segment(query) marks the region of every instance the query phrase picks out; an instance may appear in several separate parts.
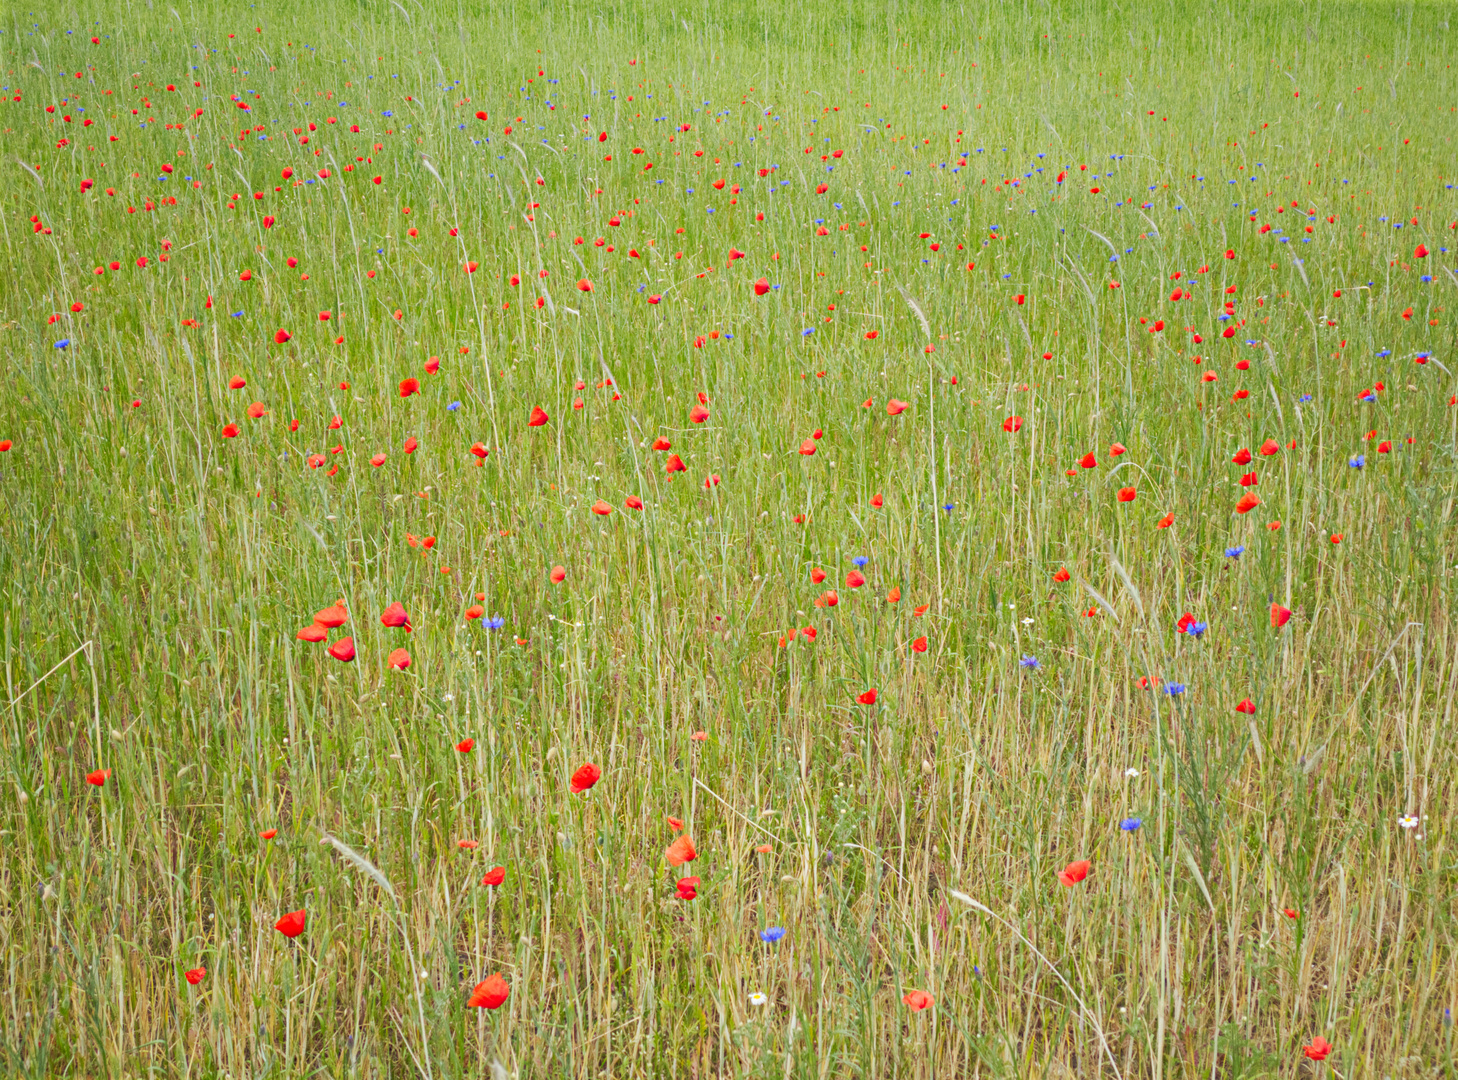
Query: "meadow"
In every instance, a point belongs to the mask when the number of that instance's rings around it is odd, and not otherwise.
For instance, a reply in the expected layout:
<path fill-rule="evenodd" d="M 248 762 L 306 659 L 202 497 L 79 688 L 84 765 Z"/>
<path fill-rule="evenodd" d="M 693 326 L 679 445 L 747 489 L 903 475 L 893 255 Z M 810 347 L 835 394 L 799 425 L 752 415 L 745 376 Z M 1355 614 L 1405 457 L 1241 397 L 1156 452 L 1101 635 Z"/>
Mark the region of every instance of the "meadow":
<path fill-rule="evenodd" d="M 0 1071 L 15 1077 L 1419 1077 L 1452 1075 L 1455 997 L 1455 499 L 1458 98 L 1446 4 L 581 4 L 479 7 L 422 0 L 226 5 L 44 2 L 4 14 L 1 143 L 0 613 L 5 678 L 0 803 Z"/>

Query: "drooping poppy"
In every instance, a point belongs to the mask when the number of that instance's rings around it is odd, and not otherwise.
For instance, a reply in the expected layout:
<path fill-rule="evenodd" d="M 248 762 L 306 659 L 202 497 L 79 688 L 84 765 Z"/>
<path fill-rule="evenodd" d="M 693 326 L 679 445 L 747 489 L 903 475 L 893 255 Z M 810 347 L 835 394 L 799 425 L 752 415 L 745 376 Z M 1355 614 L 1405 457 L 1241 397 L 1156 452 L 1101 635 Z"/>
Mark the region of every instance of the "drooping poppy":
<path fill-rule="evenodd" d="M 549 416 L 543 409 L 538 406 L 534 406 L 531 412 L 528 422 L 528 426 L 535 427 L 540 427 L 545 425 L 549 421 Z"/>
<path fill-rule="evenodd" d="M 1285 626 L 1292 616 L 1291 610 L 1276 602 L 1272 602 L 1270 609 L 1270 619 L 1272 628 L 1280 628 Z"/>
<path fill-rule="evenodd" d="M 307 913 L 305 909 L 283 914 L 275 924 L 275 929 L 288 938 L 297 938 L 304 931 L 307 919 Z"/>
<path fill-rule="evenodd" d="M 1080 466 L 1085 469 L 1091 469 L 1096 467 L 1098 463 L 1096 458 L 1093 452 L 1087 452 L 1079 461 Z"/>
<path fill-rule="evenodd" d="M 1137 492 L 1134 487 L 1130 486 L 1119 489 L 1116 495 L 1118 502 L 1127 503 L 1134 501 L 1137 496 Z"/>
<path fill-rule="evenodd" d="M 276 837 L 278 833 L 278 828 L 271 828 L 259 832 L 260 839 L 270 840 Z"/>
<path fill-rule="evenodd" d="M 1061 884 L 1070 887 L 1086 879 L 1092 864 L 1087 860 L 1079 860 L 1067 864 L 1065 868 L 1057 873 L 1057 877 Z"/>
<path fill-rule="evenodd" d="M 1314 1037 L 1311 1043 L 1303 1047 L 1303 1052 L 1306 1058 L 1315 1061 L 1324 1061 L 1331 1053 L 1334 1047 L 1320 1035 Z"/>
<path fill-rule="evenodd" d="M 876 703 L 878 694 L 876 688 L 870 688 L 858 695 L 857 702 L 863 705 L 873 705 Z"/>
<path fill-rule="evenodd" d="M 927 992 L 919 990 L 912 990 L 903 995 L 902 999 L 904 1004 L 914 1011 L 922 1011 L 934 1005 L 934 997 Z"/>
<path fill-rule="evenodd" d="M 229 423 L 222 428 L 221 435 L 224 438 L 236 438 L 240 434 L 240 430 L 237 424 L 233 423 Z M 9 449 L 8 440 L 5 449 Z"/>
<path fill-rule="evenodd" d="M 911 644 L 912 650 L 917 653 L 925 653 L 928 649 L 928 641 L 924 635 L 913 640 Z"/>
<path fill-rule="evenodd" d="M 492 1010 L 499 1008 L 508 999 L 510 992 L 509 983 L 498 973 L 494 973 L 486 979 L 476 984 L 467 1002 L 468 1008 L 484 1008 Z"/>
<path fill-rule="evenodd" d="M 554 565 L 549 572 L 549 579 L 554 583 L 561 583 L 566 578 L 566 570 L 560 565 Z"/>
<path fill-rule="evenodd" d="M 1110 456 L 1119 456 L 1127 452 L 1127 448 L 1120 443 L 1115 442 L 1111 444 L 1109 452 Z"/>
<path fill-rule="evenodd" d="M 898 416 L 909 407 L 909 403 L 893 398 L 888 400 L 886 407 L 886 412 L 888 416 Z"/>
<path fill-rule="evenodd" d="M 380 617 L 381 625 L 392 628 L 404 628 L 407 633 L 414 632 L 410 619 L 401 602 L 396 601 L 389 605 Z"/>
<path fill-rule="evenodd" d="M 666 438 L 658 436 L 652 445 L 653 451 L 669 451 L 672 447 L 672 443 Z"/>
<path fill-rule="evenodd" d="M 328 633 L 327 629 L 316 622 L 309 626 L 301 629 L 296 634 L 296 639 L 304 642 L 316 643 L 327 639 Z"/>
<path fill-rule="evenodd" d="M 87 774 L 86 779 L 87 784 L 97 787 L 103 787 L 111 775 L 112 770 L 108 768 L 106 769 L 97 769 Z"/>
<path fill-rule="evenodd" d="M 1063 583 L 1069 581 L 1071 577 L 1070 573 L 1065 568 L 1061 567 L 1054 573 L 1053 578 L 1055 582 Z"/>
<path fill-rule="evenodd" d="M 421 385 L 419 379 L 412 376 L 401 380 L 399 384 L 399 396 L 402 398 L 407 398 L 412 395 L 420 393 Z"/>
<path fill-rule="evenodd" d="M 888 592 L 886 598 L 886 602 L 892 604 L 898 603 L 901 598 L 901 592 L 899 587 L 893 587 Z"/>
<path fill-rule="evenodd" d="M 601 768 L 590 762 L 582 765 L 573 773 L 570 782 L 570 789 L 572 794 L 578 794 L 591 788 L 599 781 L 601 774 Z"/>
<path fill-rule="evenodd" d="M 1006 418 L 1002 425 L 1004 431 L 1010 433 L 1015 433 L 1019 431 L 1023 425 L 1023 419 L 1021 416 L 1013 415 Z"/>
<path fill-rule="evenodd" d="M 1232 463 L 1239 465 L 1244 465 L 1249 464 L 1252 459 L 1252 455 L 1248 448 L 1240 448 L 1232 458 Z"/>
<path fill-rule="evenodd" d="M 189 984 L 195 986 L 199 985 L 207 974 L 205 966 L 184 971 L 184 977 Z"/>
<path fill-rule="evenodd" d="M 503 866 L 496 866 L 486 872 L 481 881 L 482 886 L 495 887 L 500 885 L 504 882 L 505 870 Z"/>
<path fill-rule="evenodd" d="M 629 509 L 636 510 L 640 510 L 644 509 L 644 504 L 641 499 L 633 495 L 628 495 L 625 500 L 625 506 Z"/>
<path fill-rule="evenodd" d="M 1254 715 L 1256 708 L 1252 700 L 1247 698 L 1239 702 L 1235 707 L 1235 712 L 1246 715 Z"/>
<path fill-rule="evenodd" d="M 411 664 L 411 658 L 407 650 L 403 648 L 397 648 L 388 655 L 387 662 L 387 668 L 403 671 L 407 670 Z"/>
<path fill-rule="evenodd" d="M 691 409 L 689 413 L 689 418 L 692 423 L 698 424 L 702 424 L 709 418 L 710 414 L 709 410 L 700 404 L 696 404 Z"/>
<path fill-rule="evenodd" d="M 866 580 L 864 576 L 857 570 L 851 570 L 846 577 L 846 586 L 849 588 L 858 588 L 864 585 Z"/>
<path fill-rule="evenodd" d="M 321 626 L 331 630 L 344 624 L 348 618 L 347 610 L 342 603 L 336 603 L 335 605 L 322 609 L 314 615 L 314 622 Z"/>
<path fill-rule="evenodd" d="M 1249 512 L 1261 504 L 1261 500 L 1252 492 L 1246 491 L 1236 505 L 1235 510 L 1237 514 L 1243 515 Z"/>
<path fill-rule="evenodd" d="M 613 507 L 602 499 L 598 499 L 590 509 L 593 514 L 601 516 L 609 516 L 613 511 Z"/>
<path fill-rule="evenodd" d="M 666 852 L 666 860 L 670 866 L 676 867 L 693 860 L 698 856 L 693 842 L 689 835 L 685 834 L 679 836 L 671 843 Z"/>
<path fill-rule="evenodd" d="M 1273 439 L 1267 439 L 1261 446 L 1258 452 L 1263 456 L 1273 456 L 1280 452 L 1280 444 Z"/>
<path fill-rule="evenodd" d="M 327 651 L 332 657 L 341 662 L 348 663 L 353 661 L 356 655 L 354 643 L 352 637 L 344 637 L 329 645 Z"/>

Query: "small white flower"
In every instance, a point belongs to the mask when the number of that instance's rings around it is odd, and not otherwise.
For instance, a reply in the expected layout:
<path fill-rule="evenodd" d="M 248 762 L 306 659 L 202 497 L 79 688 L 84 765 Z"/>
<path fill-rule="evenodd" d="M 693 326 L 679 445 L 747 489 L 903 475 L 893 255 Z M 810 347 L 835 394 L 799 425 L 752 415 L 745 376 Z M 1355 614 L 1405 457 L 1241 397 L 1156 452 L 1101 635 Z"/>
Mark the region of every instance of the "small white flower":
<path fill-rule="evenodd" d="M 1031 625 L 1034 623 L 1034 619 L 1030 617 L 1026 617 L 1021 620 L 1023 625 Z"/>
<path fill-rule="evenodd" d="M 766 1004 L 768 999 L 764 993 L 756 991 L 751 993 L 748 999 L 751 1004 L 757 1006 L 762 1006 Z"/>
<path fill-rule="evenodd" d="M 453 694 L 447 693 L 442 695 L 442 700 L 446 702 L 450 702 L 454 700 Z"/>
<path fill-rule="evenodd" d="M 1414 815 L 1403 815 L 1399 817 L 1399 825 L 1405 829 L 1413 829 L 1419 825 L 1419 818 Z"/>
<path fill-rule="evenodd" d="M 1125 770 L 1125 776 L 1129 778 L 1136 778 L 1140 776 L 1140 771 L 1136 768 L 1130 767 Z"/>

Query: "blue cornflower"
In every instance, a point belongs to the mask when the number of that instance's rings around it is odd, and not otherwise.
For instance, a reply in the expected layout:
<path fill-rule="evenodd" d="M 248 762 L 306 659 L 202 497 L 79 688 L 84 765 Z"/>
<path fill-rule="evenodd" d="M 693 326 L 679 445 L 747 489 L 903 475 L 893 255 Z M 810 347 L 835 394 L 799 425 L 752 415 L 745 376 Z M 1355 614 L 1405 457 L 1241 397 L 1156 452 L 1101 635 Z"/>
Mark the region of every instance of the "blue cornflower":
<path fill-rule="evenodd" d="M 485 629 L 492 630 L 496 630 L 500 629 L 505 625 L 505 621 L 504 617 L 498 616 L 490 616 L 483 619 L 482 624 Z"/>
<path fill-rule="evenodd" d="M 389 110 L 384 110 L 381 115 L 387 118 L 393 116 L 393 112 Z"/>
<path fill-rule="evenodd" d="M 1370 392 L 1364 394 L 1360 400 L 1365 403 L 1372 403 L 1377 400 L 1376 395 Z"/>
<path fill-rule="evenodd" d="M 761 931 L 759 935 L 761 940 L 767 943 L 774 944 L 783 938 L 786 932 L 785 928 L 781 927 L 770 927 Z"/>
<path fill-rule="evenodd" d="M 1365 466 L 1365 455 L 1357 455 L 1350 458 L 1348 462 L 1349 467 L 1360 469 Z"/>
<path fill-rule="evenodd" d="M 1178 696 L 1184 694 L 1186 688 L 1185 684 L 1179 683 L 1167 683 L 1164 689 L 1167 694 L 1171 696 Z"/>
<path fill-rule="evenodd" d="M 851 560 L 856 567 L 863 567 L 868 564 L 869 558 L 865 556 L 855 556 Z"/>
<path fill-rule="evenodd" d="M 1312 395 L 1308 394 L 1305 394 L 1298 398 L 1298 403 L 1305 403 L 1313 400 Z"/>
<path fill-rule="evenodd" d="M 811 327 L 803 330 L 802 332 L 802 336 L 810 336 L 815 332 L 815 328 Z"/>
<path fill-rule="evenodd" d="M 1201 638 L 1208 628 L 1208 622 L 1197 621 L 1189 624 L 1186 630 L 1186 633 L 1196 638 Z"/>
<path fill-rule="evenodd" d="M 954 503 L 948 503 L 943 505 L 942 509 L 950 514 L 954 508 Z"/>
<path fill-rule="evenodd" d="M 1119 821 L 1119 827 L 1122 831 L 1129 832 L 1135 832 L 1142 826 L 1142 819 L 1135 817 L 1129 817 Z"/>
<path fill-rule="evenodd" d="M 244 311 L 241 310 L 231 313 L 231 317 L 238 318 L 244 316 Z"/>
<path fill-rule="evenodd" d="M 447 410 L 453 412 L 458 411 L 461 407 L 461 402 L 457 400 L 458 401 L 453 401 L 446 406 Z"/>
<path fill-rule="evenodd" d="M 1232 559 L 1238 559 L 1243 553 L 1245 549 L 1243 545 L 1225 548 L 1225 556 Z"/>
<path fill-rule="evenodd" d="M 68 347 L 70 343 L 70 338 L 60 339 L 54 343 L 54 347 L 58 349 L 64 349 Z"/>
<path fill-rule="evenodd" d="M 1039 670 L 1041 666 L 1039 661 L 1035 657 L 1027 655 L 1023 655 L 1020 660 L 1020 666 L 1026 669 L 1033 670 Z"/>

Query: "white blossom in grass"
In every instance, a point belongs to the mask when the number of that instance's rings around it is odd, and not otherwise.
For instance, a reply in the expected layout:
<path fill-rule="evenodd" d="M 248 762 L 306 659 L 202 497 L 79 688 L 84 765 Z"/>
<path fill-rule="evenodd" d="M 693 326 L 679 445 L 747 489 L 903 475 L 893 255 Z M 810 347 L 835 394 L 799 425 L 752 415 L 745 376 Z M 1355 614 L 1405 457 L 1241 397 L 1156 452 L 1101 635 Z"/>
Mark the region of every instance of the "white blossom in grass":
<path fill-rule="evenodd" d="M 768 1000 L 767 996 L 763 992 L 756 991 L 749 994 L 748 1001 L 755 1006 L 762 1006 L 766 1004 Z"/>
<path fill-rule="evenodd" d="M 1140 776 L 1140 772 L 1137 768 L 1129 767 L 1125 771 L 1125 776 L 1128 778 L 1137 778 Z"/>
<path fill-rule="evenodd" d="M 1411 829 L 1416 828 L 1419 824 L 1419 818 L 1414 815 L 1407 814 L 1399 817 L 1399 825 L 1405 829 Z"/>

